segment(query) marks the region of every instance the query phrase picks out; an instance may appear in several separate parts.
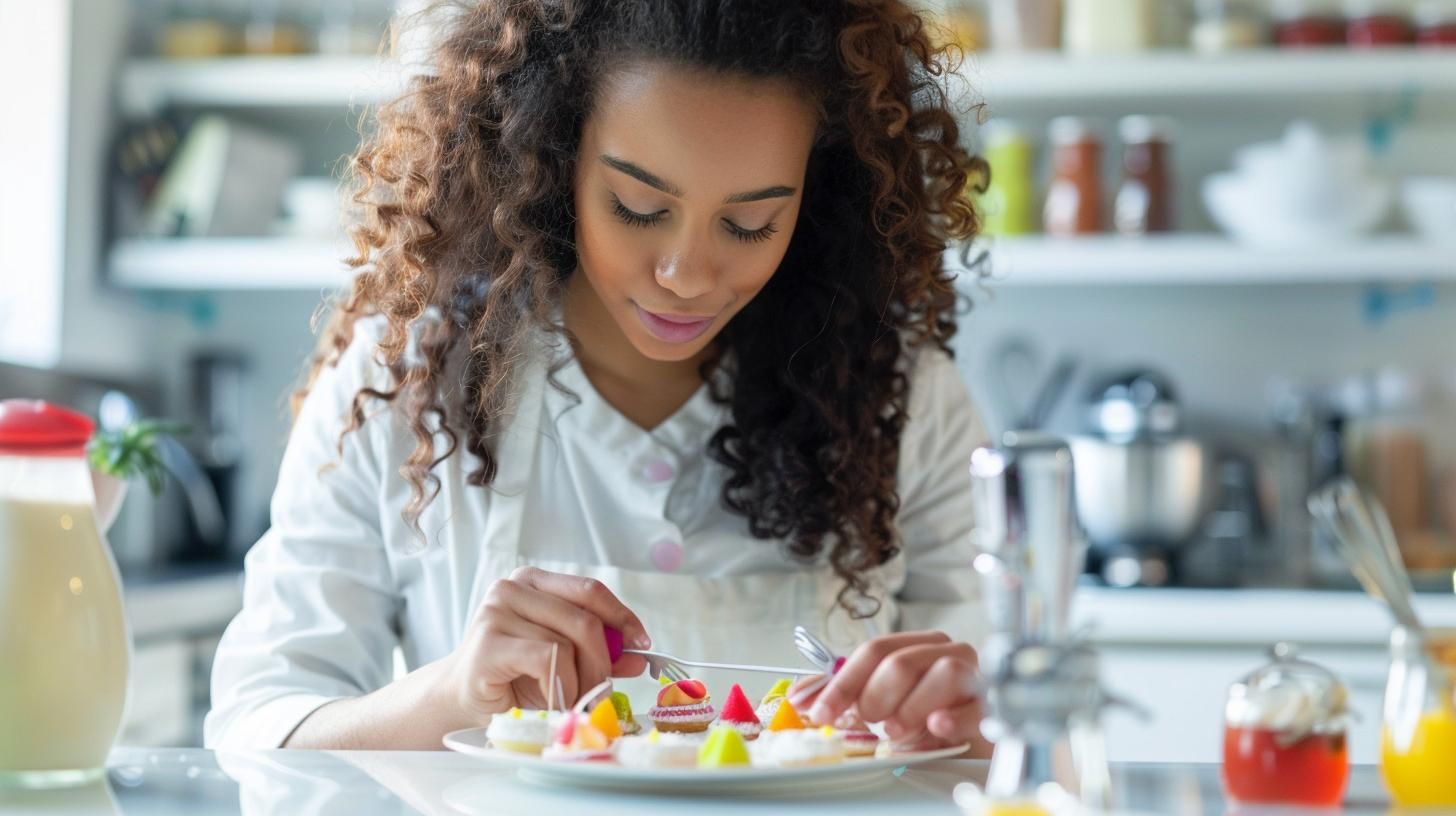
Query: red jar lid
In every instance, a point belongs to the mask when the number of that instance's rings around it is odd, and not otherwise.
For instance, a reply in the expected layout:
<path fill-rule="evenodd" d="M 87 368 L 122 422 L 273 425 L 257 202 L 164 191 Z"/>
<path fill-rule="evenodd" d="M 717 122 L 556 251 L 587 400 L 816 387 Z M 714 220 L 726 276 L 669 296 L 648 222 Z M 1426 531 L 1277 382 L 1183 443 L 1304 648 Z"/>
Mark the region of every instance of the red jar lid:
<path fill-rule="evenodd" d="M 94 423 L 86 416 L 70 409 L 39 400 L 11 399 L 0 401 L 0 453 L 14 453 L 52 455 L 80 455 L 94 432 Z"/>

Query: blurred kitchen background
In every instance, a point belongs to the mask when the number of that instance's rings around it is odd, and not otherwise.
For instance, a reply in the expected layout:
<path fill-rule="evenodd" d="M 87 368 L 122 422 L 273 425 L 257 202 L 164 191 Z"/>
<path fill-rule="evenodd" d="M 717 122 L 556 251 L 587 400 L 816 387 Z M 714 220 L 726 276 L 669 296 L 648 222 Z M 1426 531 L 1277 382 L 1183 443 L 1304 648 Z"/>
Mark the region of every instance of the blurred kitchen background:
<path fill-rule="evenodd" d="M 1302 502 L 1313 483 L 1352 472 L 1387 501 L 1407 561 L 1438 617 L 1456 613 L 1456 138 L 1456 1 L 1450 0 L 943 0 L 930 13 L 966 50 L 964 140 L 992 160 L 995 186 L 981 202 L 991 236 L 948 253 L 972 309 L 956 342 L 960 366 L 994 432 L 1037 427 L 1075 435 L 1082 518 L 1096 545 L 1078 615 L 1103 646 L 1109 683 L 1152 707 L 1158 724 L 1113 721 L 1113 759 L 1214 759 L 1223 691 L 1275 640 L 1294 640 L 1344 673 L 1372 735 L 1385 664 L 1385 622 L 1312 532 Z M 238 562 L 267 524 L 267 503 L 288 429 L 287 397 L 313 344 L 310 318 L 347 277 L 338 184 L 368 107 L 400 87 L 402 70 L 379 54 L 395 5 L 391 0 L 5 0 L 0 5 L 0 72 L 7 102 L 0 142 L 0 397 L 35 396 L 69 403 L 113 426 L 143 415 L 185 420 L 193 432 L 167 453 L 174 478 L 156 501 L 137 490 L 110 536 L 123 574 L 138 649 L 125 743 L 197 743 L 213 644 L 239 603 Z M 1373 757 L 1373 736 L 1355 744 L 1356 761 Z"/>

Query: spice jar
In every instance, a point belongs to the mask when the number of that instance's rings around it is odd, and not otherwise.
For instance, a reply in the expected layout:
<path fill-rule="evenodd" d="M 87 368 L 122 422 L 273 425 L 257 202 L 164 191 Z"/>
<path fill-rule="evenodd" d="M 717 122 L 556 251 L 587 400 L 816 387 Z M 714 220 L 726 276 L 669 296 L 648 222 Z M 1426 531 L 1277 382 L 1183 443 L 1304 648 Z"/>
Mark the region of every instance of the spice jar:
<path fill-rule="evenodd" d="M 1123 177 L 1114 201 L 1114 225 L 1119 233 L 1132 236 L 1173 231 L 1174 206 L 1170 160 L 1172 125 L 1167 119 L 1145 116 L 1127 116 L 1120 121 L 1119 130 L 1123 146 Z"/>
<path fill-rule="evenodd" d="M 1060 117 L 1053 120 L 1050 127 L 1050 140 L 1052 148 L 1052 176 L 1044 208 L 1044 227 L 1047 235 L 1066 236 L 1095 233 L 1101 229 L 1102 219 L 1101 190 L 1101 165 L 1102 147 L 1099 135 L 1088 121 L 1074 117 Z"/>
<path fill-rule="evenodd" d="M 1416 29 L 1416 41 L 1418 45 L 1430 47 L 1445 47 L 1456 46 L 1456 3 L 1451 0 L 1423 0 L 1416 6 L 1413 16 Z"/>
<path fill-rule="evenodd" d="M 1159 18 L 1156 13 L 1164 7 L 1158 0 L 1065 0 L 1062 31 L 1064 51 L 1075 54 L 1095 54 L 1146 50 L 1158 45 Z"/>
<path fill-rule="evenodd" d="M 1456 629 L 1427 629 L 1424 636 L 1399 626 L 1391 634 L 1391 665 L 1386 685 L 1381 743 L 1381 773 L 1396 805 L 1403 808 L 1456 807 L 1456 699 Z"/>
<path fill-rule="evenodd" d="M 1340 45 L 1345 42 L 1345 27 L 1333 0 L 1277 0 L 1274 7 L 1275 26 L 1274 33 L 1275 42 L 1282 48 L 1324 47 Z"/>
<path fill-rule="evenodd" d="M 1272 661 L 1230 686 L 1226 705 L 1222 776 L 1228 798 L 1243 803 L 1296 805 L 1320 807 L 1337 805 L 1342 799 L 1349 773 L 1347 738 L 1347 689 L 1332 672 L 1322 666 L 1296 657 L 1292 646 L 1280 644 L 1271 649 Z"/>
<path fill-rule="evenodd" d="M 1217 53 L 1258 47 L 1267 40 L 1267 25 L 1263 14 L 1248 0 L 1198 0 L 1196 8 L 1197 16 L 1191 31 L 1191 41 L 1195 50 L 1201 53 Z"/>
<path fill-rule="evenodd" d="M 989 11 L 989 24 L 992 48 L 999 50 L 1050 50 L 1059 47 L 1061 40 L 1061 12 L 1059 0 L 990 0 Z"/>
<path fill-rule="evenodd" d="M 982 232 L 988 235 L 1014 236 L 1028 234 L 1034 231 L 1033 214 L 1033 146 L 1026 133 L 1014 124 L 994 119 L 983 127 L 985 138 L 984 157 L 991 167 L 990 185 L 979 203 L 983 217 Z"/>
<path fill-rule="evenodd" d="M 1397 3 L 1390 0 L 1346 0 L 1345 8 L 1346 18 L 1346 43 L 1354 48 L 1385 47 L 1407 45 L 1414 41 L 1413 29 L 1404 9 Z"/>

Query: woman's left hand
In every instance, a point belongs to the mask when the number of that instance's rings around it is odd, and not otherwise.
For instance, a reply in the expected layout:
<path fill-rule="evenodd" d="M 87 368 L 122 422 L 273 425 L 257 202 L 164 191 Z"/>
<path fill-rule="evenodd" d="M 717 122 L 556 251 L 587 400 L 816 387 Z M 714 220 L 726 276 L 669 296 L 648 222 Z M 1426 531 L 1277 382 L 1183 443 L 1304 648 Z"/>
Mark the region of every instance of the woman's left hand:
<path fill-rule="evenodd" d="M 789 700 L 815 723 L 832 723 L 853 706 L 866 723 L 883 723 L 887 736 L 898 746 L 924 749 L 969 743 L 971 756 L 990 757 L 991 745 L 979 731 L 984 709 L 976 687 L 979 660 L 973 646 L 953 640 L 943 632 L 908 632 L 878 637 L 859 646 L 825 687 L 815 695 L 794 695 L 808 683 L 802 680 L 790 691 Z"/>

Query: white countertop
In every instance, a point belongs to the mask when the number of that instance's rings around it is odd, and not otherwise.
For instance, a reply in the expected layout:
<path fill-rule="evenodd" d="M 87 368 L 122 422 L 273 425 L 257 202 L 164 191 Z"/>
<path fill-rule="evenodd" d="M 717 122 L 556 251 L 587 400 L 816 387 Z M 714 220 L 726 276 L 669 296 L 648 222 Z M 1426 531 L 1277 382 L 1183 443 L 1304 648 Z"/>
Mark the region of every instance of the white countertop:
<path fill-rule="evenodd" d="M 186 816 L 205 814 L 256 816 L 328 815 L 368 816 L 489 814 L 493 816 L 551 816 L 574 813 L 608 816 L 768 813 L 802 816 L 852 816 L 893 813 L 897 816 L 959 816 L 951 792 L 960 781 L 984 782 L 985 762 L 949 760 L 913 767 L 897 776 L 886 773 L 881 787 L 826 796 L 714 797 L 614 793 L 535 785 L 510 772 L 488 767 L 468 756 L 447 752 L 346 752 L 278 751 L 219 753 L 197 749 L 151 750 L 120 748 L 112 753 L 107 779 L 79 789 L 44 792 L 0 790 L 0 811 L 71 816 Z M 1195 814 L 1224 812 L 1216 765 L 1137 765 L 1114 767 L 1114 789 L 1125 812 Z M 1382 813 L 1384 799 L 1374 767 L 1354 767 L 1346 814 Z"/>
<path fill-rule="evenodd" d="M 1385 648 L 1393 622 L 1383 607 L 1361 592 L 1339 591 L 1257 589 L 1227 590 L 1157 589 L 1111 589 L 1080 587 L 1073 606 L 1074 626 L 1092 626 L 1091 637 L 1096 643 L 1152 645 L 1232 645 L 1267 644 L 1274 640 L 1334 646 L 1344 645 Z M 1429 625 L 1456 626 L 1456 595 L 1421 595 L 1416 602 L 1418 612 Z"/>

